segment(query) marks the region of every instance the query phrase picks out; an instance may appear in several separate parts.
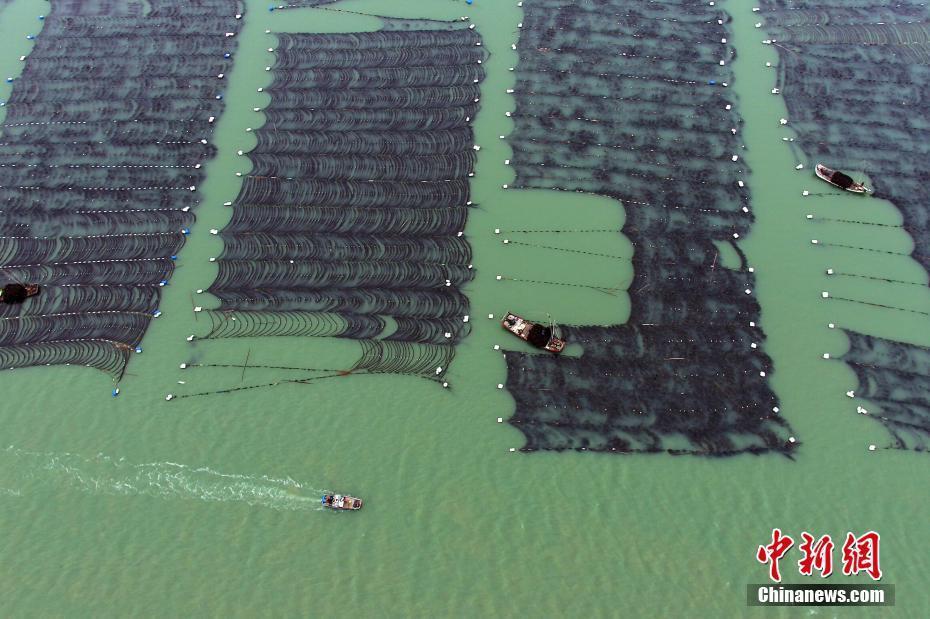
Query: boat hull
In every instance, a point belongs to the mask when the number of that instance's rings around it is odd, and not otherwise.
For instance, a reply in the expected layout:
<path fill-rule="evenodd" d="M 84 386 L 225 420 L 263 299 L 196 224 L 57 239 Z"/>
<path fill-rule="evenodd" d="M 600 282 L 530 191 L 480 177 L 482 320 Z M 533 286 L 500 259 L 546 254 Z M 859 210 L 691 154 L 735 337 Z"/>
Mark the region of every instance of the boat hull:
<path fill-rule="evenodd" d="M 853 183 L 849 186 L 845 186 L 834 181 L 833 177 L 837 172 L 821 164 L 817 164 L 815 168 L 815 173 L 817 177 L 833 186 L 852 193 L 861 194 L 866 194 L 871 193 L 870 189 L 861 183 Z"/>
<path fill-rule="evenodd" d="M 515 314 L 508 312 L 501 322 L 502 327 L 507 331 L 531 345 L 554 354 L 560 354 L 565 346 L 565 341 L 555 336 L 550 336 L 544 345 L 533 341 L 531 335 L 534 329 L 540 327 L 535 323 L 525 319 Z"/>

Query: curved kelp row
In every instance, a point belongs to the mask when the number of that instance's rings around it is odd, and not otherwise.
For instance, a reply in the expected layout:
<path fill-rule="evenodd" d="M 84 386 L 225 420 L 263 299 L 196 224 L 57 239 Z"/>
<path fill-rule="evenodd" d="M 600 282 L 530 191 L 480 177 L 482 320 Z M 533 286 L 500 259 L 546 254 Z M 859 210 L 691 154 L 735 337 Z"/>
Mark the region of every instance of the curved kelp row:
<path fill-rule="evenodd" d="M 593 193 L 618 199 L 627 210 L 623 233 L 634 246 L 630 319 L 623 326 L 566 326 L 564 336 L 584 349 L 580 356 L 557 356 L 507 352 L 507 388 L 517 402 L 510 423 L 526 435 L 523 450 L 572 450 L 614 453 L 657 452 L 714 456 L 774 452 L 790 456 L 798 444 L 779 413 L 778 400 L 768 383 L 772 363 L 761 347 L 766 337 L 759 325 L 759 307 L 753 294 L 754 276 L 736 242 L 752 225 L 748 191 L 740 177 L 747 172 L 740 156 L 740 118 L 730 92 L 732 47 L 727 44 L 726 14 L 710 6 L 685 1 L 631 5 L 617 0 L 535 0 L 526 4 L 516 75 L 512 165 L 517 173 L 513 186 Z M 722 244 L 742 262 L 732 269 L 722 265 Z"/>
<path fill-rule="evenodd" d="M 783 93 L 797 141 L 810 165 L 821 161 L 836 169 L 869 172 L 876 196 L 890 200 L 902 214 L 902 227 L 914 241 L 911 257 L 930 272 L 930 174 L 925 163 L 930 159 L 930 125 L 927 121 L 930 97 L 927 85 L 930 74 L 930 11 L 925 3 L 908 1 L 879 6 L 864 1 L 809 2 L 766 0 L 760 3 L 768 34 L 779 55 L 778 86 Z M 860 379 L 857 395 L 878 403 L 882 413 L 871 412 L 867 415 L 881 422 L 892 434 L 894 448 L 926 451 L 930 434 L 930 418 L 926 402 L 930 389 L 927 349 L 847 331 L 852 347 L 844 358 Z"/>
<path fill-rule="evenodd" d="M 474 173 L 475 151 L 471 121 L 479 105 L 483 52 L 478 34 L 465 22 L 434 22 L 426 27 L 416 21 L 415 28 L 341 34 L 280 34 L 271 71 L 270 102 L 263 127 L 255 131 L 257 145 L 249 155 L 253 166 L 232 206 L 232 219 L 220 233 L 225 250 L 216 260 L 219 275 L 208 290 L 221 302 L 209 315 L 213 326 L 205 338 L 289 336 L 339 337 L 359 340 L 363 345 L 362 361 L 353 371 L 403 373 L 441 381 L 457 343 L 468 333 L 468 301 L 459 289 L 472 279 L 471 247 L 463 235 L 469 204 L 469 177 Z M 384 20 L 395 26 L 404 20 Z"/>
<path fill-rule="evenodd" d="M 152 318 L 159 316 L 160 288 L 168 282 L 198 201 L 196 190 L 203 177 L 203 164 L 215 154 L 210 141 L 214 120 L 223 110 L 224 75 L 231 67 L 244 4 L 235 0 L 197 0 L 181 3 L 158 0 L 117 2 L 52 0 L 52 8 L 5 106 L 6 116 L 0 131 L 0 265 L 4 283 L 39 283 L 41 292 L 18 305 L 0 304 L 0 368 L 63 364 L 92 366 L 119 379 Z"/>

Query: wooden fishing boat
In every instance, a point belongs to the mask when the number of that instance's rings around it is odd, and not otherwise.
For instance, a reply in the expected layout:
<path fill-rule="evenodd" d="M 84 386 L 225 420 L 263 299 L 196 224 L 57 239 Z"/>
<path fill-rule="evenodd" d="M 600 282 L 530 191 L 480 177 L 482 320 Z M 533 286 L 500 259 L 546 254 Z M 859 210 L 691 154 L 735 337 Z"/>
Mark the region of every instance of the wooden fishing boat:
<path fill-rule="evenodd" d="M 336 510 L 357 510 L 361 509 L 363 503 L 361 499 L 349 496 L 324 494 L 320 503 L 325 507 Z"/>
<path fill-rule="evenodd" d="M 819 163 L 815 166 L 815 174 L 821 179 L 839 188 L 855 193 L 864 194 L 871 193 L 871 190 L 863 184 L 855 181 L 849 176 L 842 172 L 831 169 Z"/>
<path fill-rule="evenodd" d="M 561 353 L 565 346 L 565 341 L 555 334 L 556 329 L 553 325 L 547 326 L 538 324 L 512 313 L 508 312 L 502 321 L 503 328 L 533 346 L 556 354 Z"/>
<path fill-rule="evenodd" d="M 0 302 L 11 304 L 21 303 L 28 298 L 39 294 L 41 287 L 37 284 L 26 284 L 13 283 L 3 286 L 0 290 Z"/>

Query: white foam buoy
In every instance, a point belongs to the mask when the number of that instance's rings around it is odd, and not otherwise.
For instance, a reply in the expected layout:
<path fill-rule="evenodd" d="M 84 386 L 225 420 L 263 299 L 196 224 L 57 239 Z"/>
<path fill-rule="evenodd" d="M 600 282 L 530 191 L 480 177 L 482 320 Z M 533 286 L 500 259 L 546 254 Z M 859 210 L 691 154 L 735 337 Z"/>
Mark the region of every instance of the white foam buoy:
<path fill-rule="evenodd" d="M 779 122 L 781 126 L 782 125 L 786 125 L 788 124 L 788 120 L 785 118 L 780 118 Z"/>
<path fill-rule="evenodd" d="M 502 280 L 502 276 L 501 275 L 497 275 L 496 278 L 498 280 Z"/>
<path fill-rule="evenodd" d="M 197 294 L 201 294 L 205 291 L 202 289 L 197 289 L 196 292 Z"/>
<path fill-rule="evenodd" d="M 187 368 L 187 364 L 185 363 L 181 363 L 179 366 L 180 369 L 185 369 Z"/>
<path fill-rule="evenodd" d="M 226 202 L 224 202 L 224 206 L 231 206 L 232 204 L 231 200 Z"/>
<path fill-rule="evenodd" d="M 872 444 L 871 443 L 868 447 L 869 452 L 870 451 L 874 451 L 877 449 L 876 445 Z"/>
<path fill-rule="evenodd" d="M 731 160 L 735 162 L 736 161 L 739 159 L 738 155 L 732 155 Z"/>
<path fill-rule="evenodd" d="M 515 448 L 511 448 L 510 447 L 509 452 L 514 452 L 516 451 Z"/>
<path fill-rule="evenodd" d="M 493 313 L 489 313 L 488 315 L 488 319 L 493 319 L 494 317 Z"/>
<path fill-rule="evenodd" d="M 794 443 L 796 442 L 796 438 L 792 436 L 788 439 L 790 443 Z"/>
<path fill-rule="evenodd" d="M 813 215 L 811 214 L 807 214 L 806 217 L 806 219 L 810 220 L 813 219 Z"/>
<path fill-rule="evenodd" d="M 494 233 L 496 234 L 500 234 L 500 230 L 499 228 L 495 228 Z"/>
<path fill-rule="evenodd" d="M 470 316 L 469 315 L 465 315 L 463 318 L 463 322 L 465 323 L 469 322 L 470 318 Z"/>
<path fill-rule="evenodd" d="M 815 245 L 819 243 L 820 242 L 816 239 L 812 239 L 811 242 L 811 243 Z"/>
<path fill-rule="evenodd" d="M 497 386 L 498 389 L 503 389 L 504 385 L 500 383 Z"/>
<path fill-rule="evenodd" d="M 203 308 L 202 306 L 195 306 L 193 310 L 195 312 L 202 312 Z"/>
<path fill-rule="evenodd" d="M 497 418 L 497 423 L 502 423 L 503 421 L 504 420 L 500 417 Z"/>
<path fill-rule="evenodd" d="M 846 396 L 850 398 L 854 398 L 855 396 L 855 394 L 853 390 L 851 390 L 846 392 Z"/>
<path fill-rule="evenodd" d="M 500 346 L 498 345 L 494 345 L 493 348 L 493 350 L 500 350 Z"/>
<path fill-rule="evenodd" d="M 825 291 L 821 292 L 822 298 L 829 298 L 829 292 Z"/>
<path fill-rule="evenodd" d="M 194 340 L 195 336 L 196 335 L 191 334 L 185 339 L 189 342 Z"/>
<path fill-rule="evenodd" d="M 803 164 L 799 164 L 794 168 L 797 170 L 802 170 L 804 168 Z"/>
<path fill-rule="evenodd" d="M 833 323 L 828 323 L 828 328 L 833 329 L 835 328 L 835 324 Z"/>
<path fill-rule="evenodd" d="M 440 366 L 436 368 L 435 372 L 437 375 L 441 374 L 442 371 L 442 367 Z"/>
<path fill-rule="evenodd" d="M 807 190 L 803 190 L 805 191 L 802 191 L 802 196 L 809 196 L 810 194 L 811 193 Z"/>
<path fill-rule="evenodd" d="M 504 239 L 503 242 L 505 244 L 509 244 L 509 239 Z"/>
<path fill-rule="evenodd" d="M 828 268 L 826 271 L 827 276 L 828 275 L 830 275 L 834 274 L 834 270 L 832 268 Z"/>
<path fill-rule="evenodd" d="M 823 355 L 823 359 L 830 359 L 831 357 L 829 353 L 824 353 Z"/>
<path fill-rule="evenodd" d="M 169 393 L 169 394 L 166 395 L 165 400 L 168 401 L 172 400 L 174 397 L 174 395 Z"/>

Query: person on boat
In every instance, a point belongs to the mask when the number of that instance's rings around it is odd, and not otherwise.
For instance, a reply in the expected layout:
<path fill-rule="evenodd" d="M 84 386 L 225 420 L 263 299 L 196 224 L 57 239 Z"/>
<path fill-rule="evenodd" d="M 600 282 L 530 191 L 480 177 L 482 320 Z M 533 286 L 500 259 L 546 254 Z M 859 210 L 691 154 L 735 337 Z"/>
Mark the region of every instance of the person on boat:
<path fill-rule="evenodd" d="M 39 291 L 39 286 L 36 284 L 25 284 L 11 283 L 4 286 L 0 291 L 0 302 L 8 304 L 16 304 L 23 303 L 26 298 L 36 295 Z"/>

